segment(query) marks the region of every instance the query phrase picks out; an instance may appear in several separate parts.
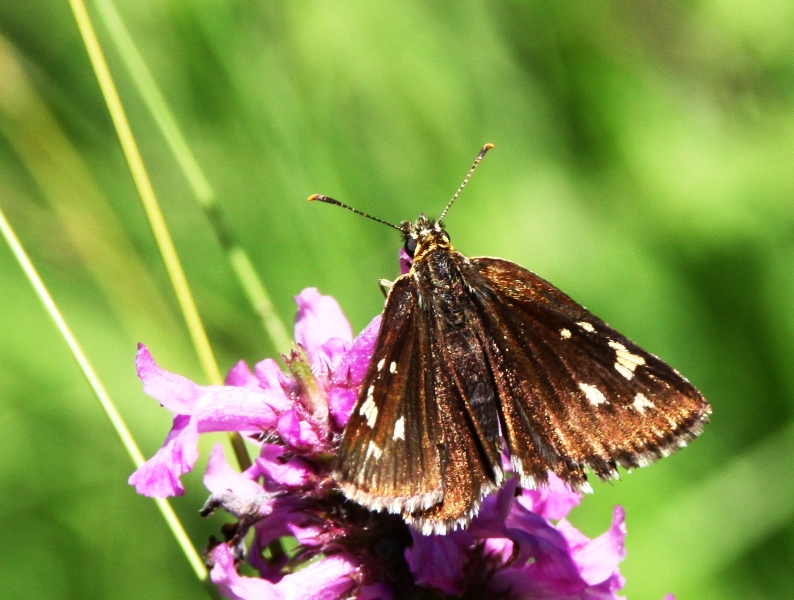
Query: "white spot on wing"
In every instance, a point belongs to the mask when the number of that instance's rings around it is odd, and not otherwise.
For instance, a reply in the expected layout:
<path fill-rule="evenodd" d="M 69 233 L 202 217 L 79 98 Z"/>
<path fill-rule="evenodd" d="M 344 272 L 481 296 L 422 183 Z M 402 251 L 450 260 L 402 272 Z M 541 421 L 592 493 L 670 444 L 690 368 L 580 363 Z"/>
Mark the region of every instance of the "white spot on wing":
<path fill-rule="evenodd" d="M 645 364 L 645 359 L 641 356 L 634 354 L 627 350 L 625 346 L 621 343 L 610 340 L 608 345 L 616 351 L 616 358 L 615 369 L 628 380 L 632 379 L 634 372 L 637 367 Z"/>
<path fill-rule="evenodd" d="M 588 322 L 582 321 L 581 322 L 577 322 L 577 326 L 578 325 L 584 330 L 588 332 L 594 332 L 595 330 L 594 326 Z"/>
<path fill-rule="evenodd" d="M 384 358 L 380 360 L 377 365 L 377 370 L 380 371 L 381 371 L 385 363 L 385 358 Z"/>
<path fill-rule="evenodd" d="M 360 415 L 365 417 L 368 427 L 373 428 L 377 419 L 378 411 L 372 394 L 374 386 L 370 386 L 365 402 L 361 406 L 358 412 Z"/>
<path fill-rule="evenodd" d="M 642 393 L 638 393 L 635 397 L 635 399 L 632 405 L 639 413 L 644 413 L 646 408 L 655 408 L 655 405 L 645 397 Z"/>
<path fill-rule="evenodd" d="M 405 424 L 404 417 L 402 416 L 396 421 L 393 436 L 393 440 L 397 440 L 400 439 L 405 440 Z"/>
<path fill-rule="evenodd" d="M 628 380 L 631 380 L 633 377 L 633 371 L 625 366 L 619 362 L 614 363 L 614 367 L 622 376 Z"/>
<path fill-rule="evenodd" d="M 564 328 L 560 330 L 560 334 L 561 338 L 565 339 L 569 339 L 570 338 L 572 334 L 571 333 L 567 328 Z"/>
<path fill-rule="evenodd" d="M 396 362 L 392 361 L 389 368 L 390 373 L 394 374 L 397 373 L 397 367 Z"/>
<path fill-rule="evenodd" d="M 583 383 L 578 383 L 580 389 L 584 392 L 587 399 L 593 406 L 597 406 L 608 402 L 602 392 L 595 386 Z"/>
<path fill-rule="evenodd" d="M 383 451 L 372 441 L 370 441 L 368 447 L 365 459 L 366 460 L 370 458 L 370 456 L 374 456 L 376 460 L 379 459 Z"/>

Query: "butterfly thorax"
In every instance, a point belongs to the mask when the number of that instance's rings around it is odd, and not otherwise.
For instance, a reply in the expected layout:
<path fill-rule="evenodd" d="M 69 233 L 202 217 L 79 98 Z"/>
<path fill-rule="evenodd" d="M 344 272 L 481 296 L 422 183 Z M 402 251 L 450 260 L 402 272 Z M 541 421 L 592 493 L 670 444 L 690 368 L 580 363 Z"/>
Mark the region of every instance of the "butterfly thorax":
<path fill-rule="evenodd" d="M 455 325 L 462 325 L 466 319 L 463 310 L 466 292 L 466 283 L 463 271 L 469 266 L 466 258 L 456 251 L 451 244 L 449 236 L 439 221 L 420 215 L 414 223 L 404 221 L 401 225 L 406 241 L 405 250 L 413 259 L 409 275 L 415 280 L 420 303 L 423 307 L 446 317 L 445 322 Z"/>

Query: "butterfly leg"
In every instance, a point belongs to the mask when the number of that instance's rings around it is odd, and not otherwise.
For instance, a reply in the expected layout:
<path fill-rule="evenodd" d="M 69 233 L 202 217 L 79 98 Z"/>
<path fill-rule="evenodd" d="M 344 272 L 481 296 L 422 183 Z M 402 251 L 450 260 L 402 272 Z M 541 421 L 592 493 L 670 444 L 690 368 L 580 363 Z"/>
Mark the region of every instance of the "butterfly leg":
<path fill-rule="evenodd" d="M 384 297 L 388 297 L 388 295 L 392 288 L 395 283 L 386 279 L 379 279 L 379 285 L 381 290 L 384 295 Z"/>

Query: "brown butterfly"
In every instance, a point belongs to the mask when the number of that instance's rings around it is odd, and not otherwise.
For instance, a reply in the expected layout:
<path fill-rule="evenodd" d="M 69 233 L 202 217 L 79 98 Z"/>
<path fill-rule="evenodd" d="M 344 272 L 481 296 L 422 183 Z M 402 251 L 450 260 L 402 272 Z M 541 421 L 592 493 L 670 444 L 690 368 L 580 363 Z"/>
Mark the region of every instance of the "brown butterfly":
<path fill-rule="evenodd" d="M 483 498 L 503 482 L 502 452 L 505 448 L 522 487 L 533 488 L 546 484 L 551 471 L 576 490 L 588 490 L 586 468 L 604 480 L 618 477 L 617 464 L 628 469 L 643 466 L 678 450 L 700 433 L 712 409 L 699 391 L 674 369 L 626 338 L 539 276 L 507 260 L 485 257 L 468 258 L 454 249 L 441 221 L 492 144 L 484 146 L 463 182 L 437 221 L 421 215 L 414 223 L 390 224 L 320 194 L 309 199 L 341 206 L 401 231 L 412 263 L 408 272 L 389 285 L 380 333 L 356 404 L 351 414 L 339 450 L 336 478 L 342 491 L 350 499 L 369 508 L 399 514 L 425 534 L 440 533 L 466 525 L 478 511 Z"/>

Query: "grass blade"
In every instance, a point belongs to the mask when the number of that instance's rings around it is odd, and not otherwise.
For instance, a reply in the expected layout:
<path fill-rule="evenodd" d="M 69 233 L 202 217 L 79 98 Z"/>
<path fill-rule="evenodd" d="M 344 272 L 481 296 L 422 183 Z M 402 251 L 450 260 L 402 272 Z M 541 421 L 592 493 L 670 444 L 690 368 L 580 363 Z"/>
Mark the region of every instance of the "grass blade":
<path fill-rule="evenodd" d="M 132 435 L 105 388 L 64 319 L 1 209 L 0 210 L 0 229 L 9 246 L 42 303 L 66 342 L 85 377 L 95 394 L 136 468 L 141 466 L 145 460 Z M 181 523 L 167 500 L 158 498 L 156 504 L 199 580 L 215 596 L 214 586 L 209 582 L 208 574 L 201 558 L 191 542 Z"/>
<path fill-rule="evenodd" d="M 210 383 L 221 386 L 223 380 L 171 237 L 117 91 L 85 6 L 82 0 L 70 0 L 70 4 L 111 117 L 141 200 L 171 281 L 202 367 Z M 241 469 L 249 468 L 251 462 L 241 436 L 236 433 L 230 433 L 229 438 Z"/>
<path fill-rule="evenodd" d="M 100 16 L 127 69 L 130 76 L 176 159 L 197 200 L 204 210 L 222 248 L 252 307 L 260 316 L 273 345 L 278 352 L 287 353 L 290 349 L 290 336 L 275 310 L 263 282 L 256 272 L 250 258 L 232 233 L 213 191 L 186 140 L 173 113 L 111 0 L 93 0 Z"/>

